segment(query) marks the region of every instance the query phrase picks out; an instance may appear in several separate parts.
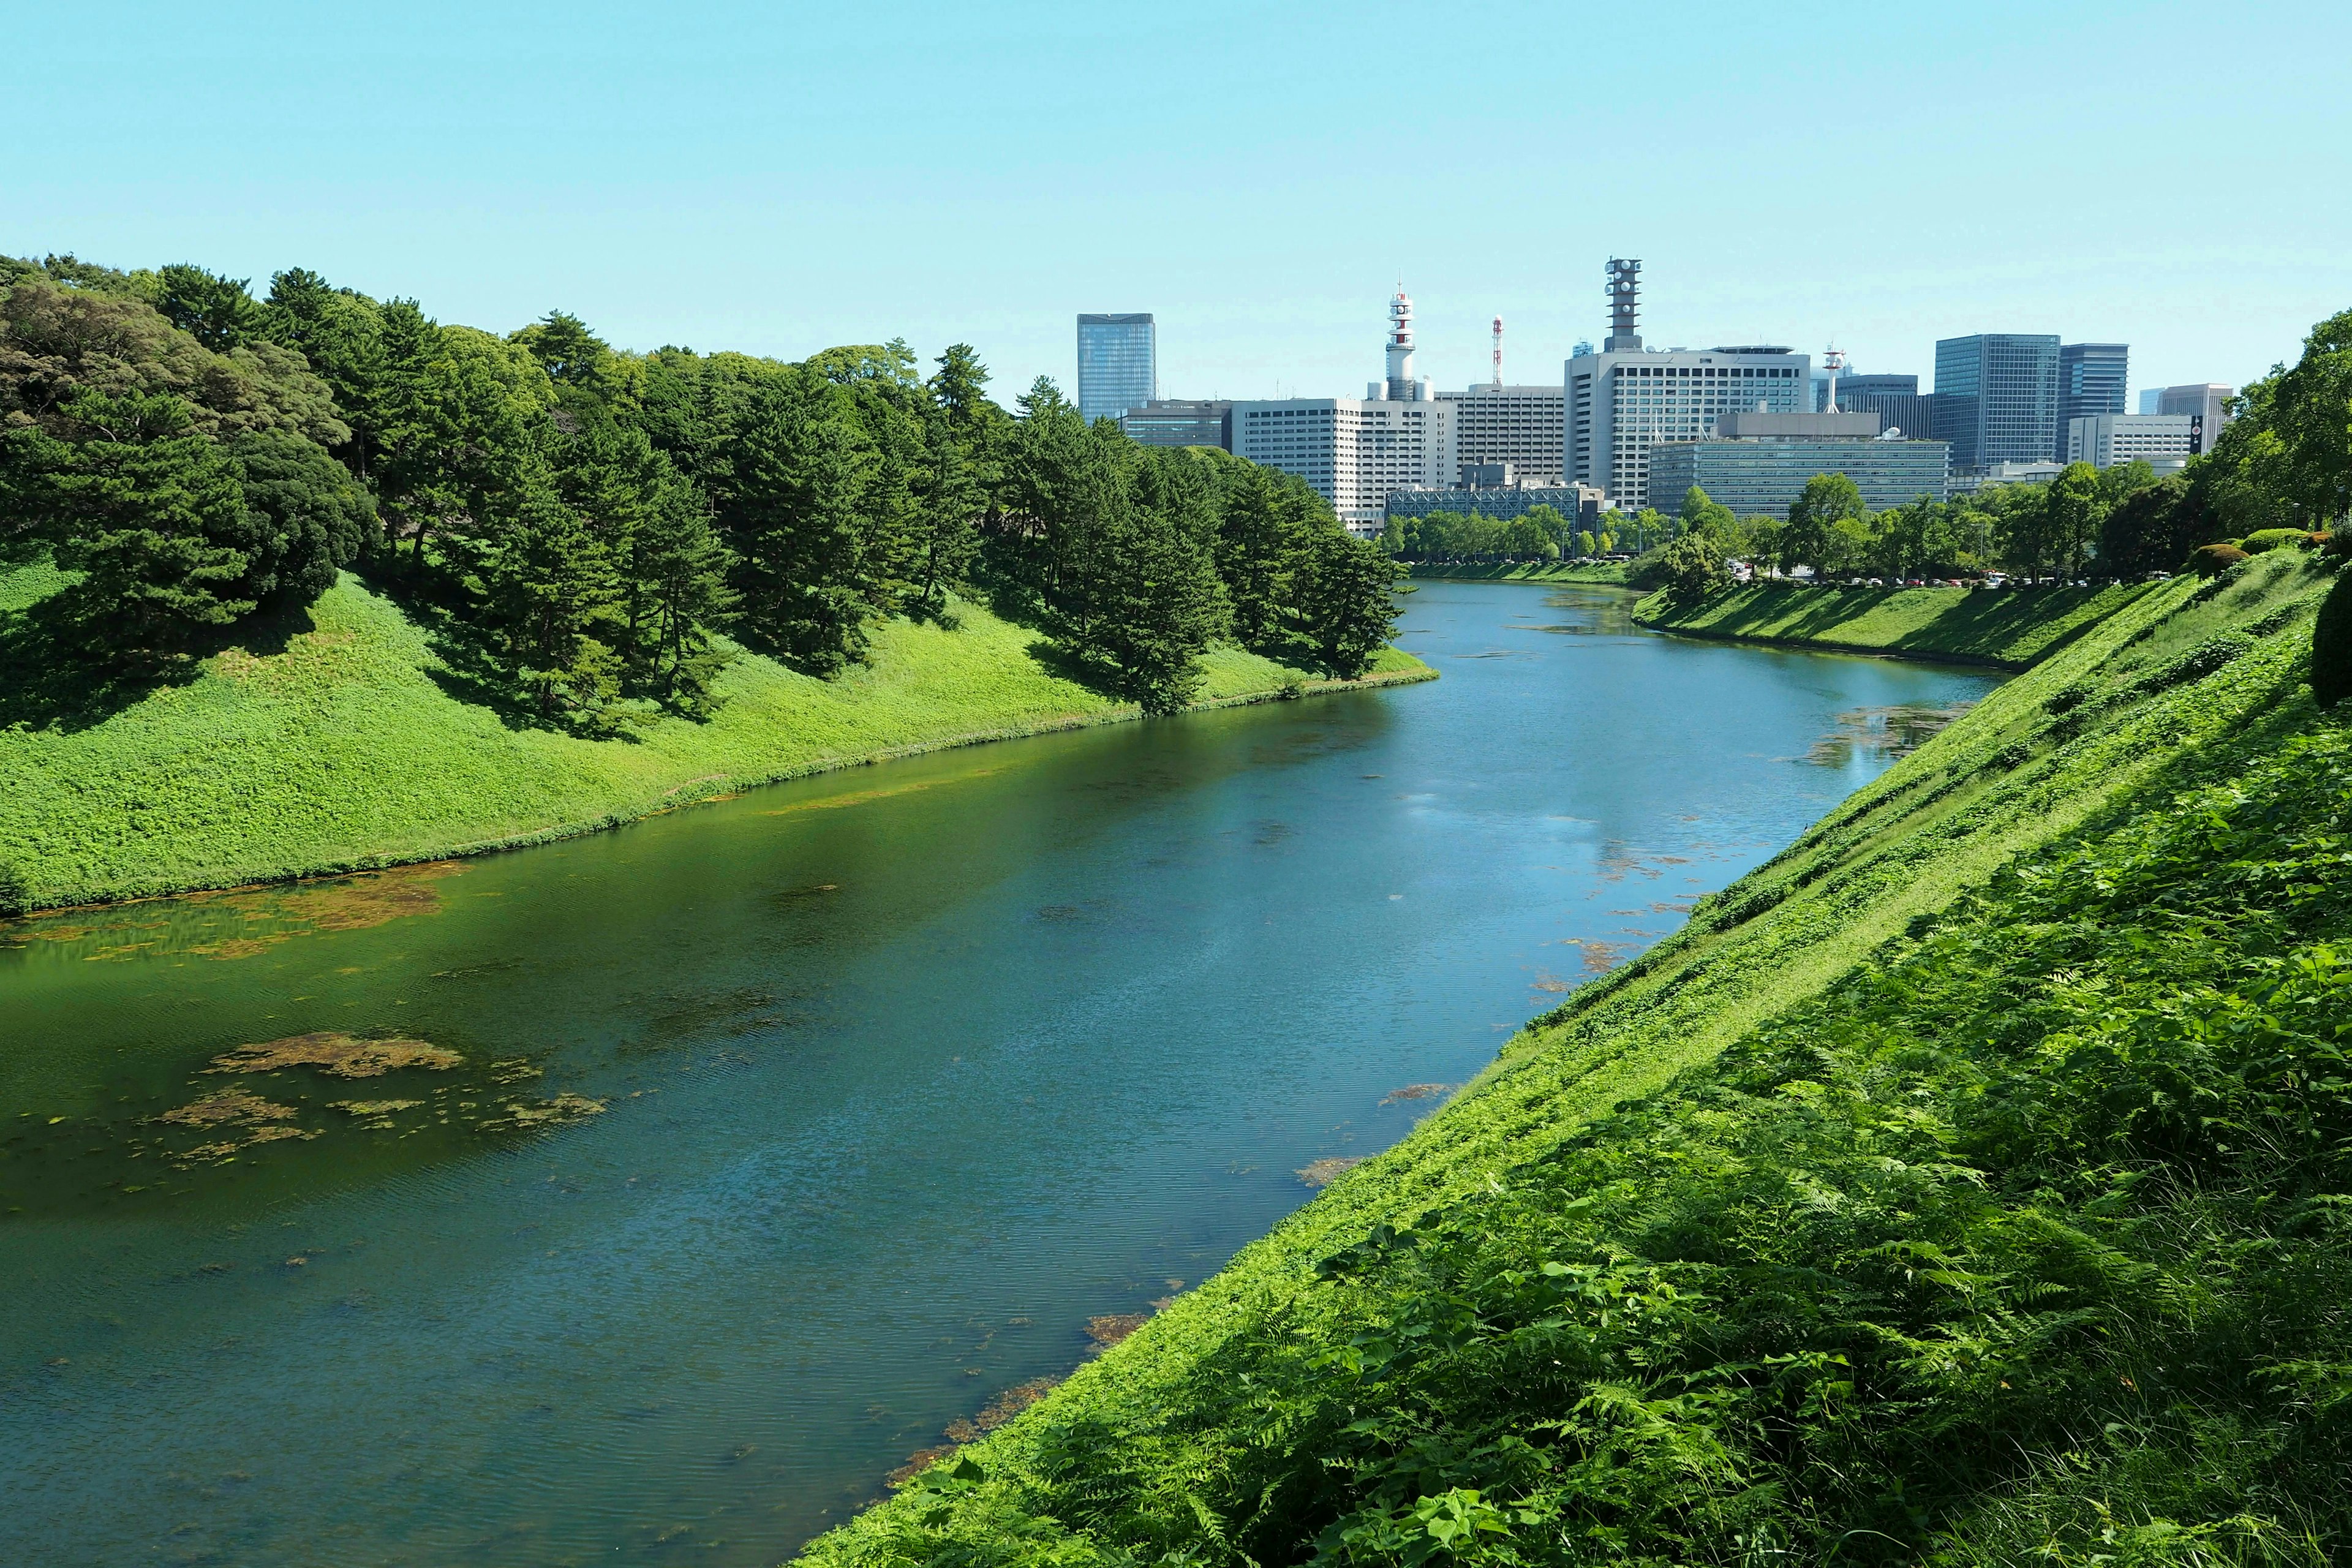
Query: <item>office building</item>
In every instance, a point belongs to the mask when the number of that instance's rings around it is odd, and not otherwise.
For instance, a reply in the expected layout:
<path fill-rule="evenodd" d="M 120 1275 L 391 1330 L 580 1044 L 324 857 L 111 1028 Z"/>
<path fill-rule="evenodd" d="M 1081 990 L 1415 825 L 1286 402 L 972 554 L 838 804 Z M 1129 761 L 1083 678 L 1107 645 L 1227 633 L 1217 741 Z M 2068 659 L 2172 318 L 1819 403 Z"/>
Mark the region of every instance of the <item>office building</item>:
<path fill-rule="evenodd" d="M 2128 347 L 2120 343 L 2063 343 L 2059 352 L 2059 397 L 2057 439 L 2052 455 L 2063 461 L 2073 420 L 2101 415 L 2126 415 Z"/>
<path fill-rule="evenodd" d="M 2066 463 L 2087 462 L 2102 469 L 2136 460 L 2147 460 L 2153 466 L 2177 467 L 2189 456 L 2197 416 L 2185 414 L 2159 415 L 2102 414 L 2075 418 L 2069 423 L 2067 447 L 2062 457 Z"/>
<path fill-rule="evenodd" d="M 1811 372 L 1815 393 L 1812 407 L 1817 412 L 1852 411 L 1856 405 L 1854 398 L 1889 395 L 1918 395 L 1918 379 L 1916 374 L 1838 373 L 1836 379 L 1838 410 L 1828 409 L 1829 372 L 1824 368 Z"/>
<path fill-rule="evenodd" d="M 1441 401 L 1324 398 L 1234 402 L 1231 410 L 1233 450 L 1237 456 L 1299 476 L 1328 500 L 1349 531 L 1370 536 L 1381 531 L 1390 491 L 1402 488 L 1445 488 L 1454 479 L 1454 405 Z"/>
<path fill-rule="evenodd" d="M 1938 341 L 1937 348 L 1933 437 L 1951 443 L 1951 462 L 1956 470 L 1979 470 L 1995 464 L 2049 461 L 2058 447 L 2058 340 L 2056 335 L 1993 333 Z"/>
<path fill-rule="evenodd" d="M 1176 447 L 1200 446 L 1232 449 L 1232 402 L 1220 400 L 1153 400 L 1129 409 L 1119 418 L 1123 431 L 1131 438 L 1147 445 Z"/>
<path fill-rule="evenodd" d="M 1391 490 L 1385 500 L 1385 516 L 1391 518 L 1417 517 L 1441 511 L 1476 513 L 1506 521 L 1541 506 L 1550 506 L 1580 530 L 1599 530 L 1607 504 L 1599 488 L 1581 484 L 1496 484 L 1468 481 L 1473 466 L 1465 464 L 1465 481 L 1444 488 L 1416 487 Z M 1489 469 L 1507 465 L 1480 465 Z"/>
<path fill-rule="evenodd" d="M 2231 419 L 2227 405 L 2234 395 L 2234 387 L 2221 384 L 2190 384 L 2163 388 L 2159 395 L 2157 412 L 2163 415 L 2189 415 L 2199 421 L 2192 433 L 2195 438 L 2190 448 L 2192 454 L 2209 450 Z"/>
<path fill-rule="evenodd" d="M 1940 500 L 1947 495 L 1950 448 L 1941 440 L 1878 439 L 1879 417 L 1872 413 L 1728 413 L 1719 418 L 1711 438 L 1660 444 L 1652 449 L 1650 477 L 1654 504 L 1670 510 L 1694 484 L 1739 516 L 1784 517 L 1811 478 L 1839 472 L 1852 479 L 1873 510 L 1910 502 L 1924 495 Z"/>
<path fill-rule="evenodd" d="M 1838 399 L 1842 411 L 1877 414 L 1882 433 L 1895 430 L 1908 439 L 1932 438 L 1934 395 L 1907 392 L 1864 391 L 1849 395 L 1845 379 L 1840 379 Z M 1908 380 L 1916 384 L 1916 377 L 1904 377 Z"/>
<path fill-rule="evenodd" d="M 1993 463 L 1979 470 L 1961 470 L 1955 467 L 1948 486 L 1951 496 L 1969 493 L 1990 485 L 2021 484 L 2047 484 L 2057 479 L 2064 466 L 2053 458 Z"/>
<path fill-rule="evenodd" d="M 2143 389 L 2139 392 L 2137 412 L 2143 415 L 2154 415 L 2162 411 L 2160 405 L 2164 388 Z"/>
<path fill-rule="evenodd" d="M 1153 317 L 1149 313 L 1082 313 L 1077 316 L 1077 399 L 1080 415 L 1089 423 L 1100 417 L 1118 418 L 1131 407 L 1139 407 L 1156 396 L 1156 344 Z"/>
<path fill-rule="evenodd" d="M 1661 443 L 1702 441 L 1724 414 L 1740 409 L 1800 414 L 1810 405 L 1810 357 L 1776 345 L 1648 351 L 1637 331 L 1638 260 L 1612 259 L 1607 273 L 1612 327 L 1600 353 L 1575 354 L 1564 367 L 1564 478 L 1601 487 L 1618 510 L 1633 510 L 1654 503 L 1649 468 L 1651 447 Z M 1678 504 L 1679 489 L 1667 500 Z"/>
<path fill-rule="evenodd" d="M 1564 478 L 1564 391 L 1560 385 L 1495 385 L 1484 383 L 1461 392 L 1437 392 L 1435 399 L 1454 405 L 1458 458 L 1461 462 L 1510 463 L 1523 479 L 1558 485 Z"/>

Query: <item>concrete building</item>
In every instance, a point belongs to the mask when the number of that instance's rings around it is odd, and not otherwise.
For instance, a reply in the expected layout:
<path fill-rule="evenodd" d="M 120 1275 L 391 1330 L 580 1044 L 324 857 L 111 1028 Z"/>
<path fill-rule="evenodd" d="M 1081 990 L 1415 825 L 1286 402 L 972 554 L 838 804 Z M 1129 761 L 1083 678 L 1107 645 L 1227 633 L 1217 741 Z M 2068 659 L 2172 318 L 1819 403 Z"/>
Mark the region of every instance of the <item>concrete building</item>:
<path fill-rule="evenodd" d="M 1156 335 L 1151 313 L 1082 313 L 1077 316 L 1077 402 L 1079 413 L 1089 423 L 1100 417 L 1118 418 L 1129 408 L 1145 405 L 1156 396 Z"/>
<path fill-rule="evenodd" d="M 1852 479 L 1873 510 L 1910 502 L 1922 496 L 1944 500 L 1949 475 L 1949 447 L 1939 440 L 1878 439 L 1879 421 L 1875 413 L 1746 413 L 1721 416 L 1711 439 L 1659 444 L 1651 453 L 1652 505 L 1672 510 L 1694 484 L 1738 515 L 1784 517 L 1809 480 L 1821 474 L 1842 473 Z"/>
<path fill-rule="evenodd" d="M 1222 400 L 1154 400 L 1129 409 L 1120 417 L 1121 428 L 1129 437 L 1146 445 L 1178 447 L 1202 445 L 1232 450 L 1232 402 Z"/>
<path fill-rule="evenodd" d="M 1545 504 L 1552 507 L 1580 530 L 1599 530 L 1607 503 L 1599 488 L 1581 484 L 1480 484 L 1465 482 L 1443 488 L 1418 487 L 1391 490 L 1386 500 L 1385 515 L 1391 518 L 1418 517 L 1440 511 L 1479 514 L 1507 521 Z M 1465 475 L 1475 467 L 1501 467 L 1464 465 Z"/>
<path fill-rule="evenodd" d="M 1776 345 L 1646 351 L 1636 330 L 1639 261 L 1612 259 L 1607 275 L 1612 329 L 1599 353 L 1577 354 L 1564 367 L 1564 478 L 1601 487 L 1619 510 L 1634 510 L 1652 503 L 1649 450 L 1659 443 L 1702 441 L 1724 414 L 1740 409 L 1800 414 L 1810 405 L 1810 357 Z"/>
<path fill-rule="evenodd" d="M 1235 402 L 1232 407 L 1233 450 L 1237 456 L 1300 476 L 1328 500 L 1349 531 L 1376 535 L 1385 519 L 1388 493 L 1398 489 L 1447 487 L 1455 474 L 1454 406 L 1446 402 L 1327 398 Z"/>
<path fill-rule="evenodd" d="M 1827 408 L 1829 372 L 1823 368 L 1812 371 L 1811 378 L 1815 392 L 1812 407 L 1817 412 L 1853 411 L 1857 397 L 1883 395 L 1917 395 L 1918 377 L 1915 374 L 1839 372 L 1836 380 L 1838 411 Z"/>
<path fill-rule="evenodd" d="M 1991 333 L 1938 341 L 1937 347 L 1933 437 L 1951 443 L 1951 461 L 1956 471 L 1974 471 L 2000 463 L 2027 463 L 2051 460 L 2058 447 L 2058 338 L 2053 334 Z"/>
<path fill-rule="evenodd" d="M 1906 438 L 1920 439 L 1932 438 L 1934 395 L 1916 393 L 1867 391 L 1848 395 L 1845 380 L 1841 379 L 1838 398 L 1843 411 L 1874 413 L 1879 416 L 1881 432 L 1898 431 Z"/>
<path fill-rule="evenodd" d="M 1438 391 L 1435 399 L 1454 405 L 1458 457 L 1462 462 L 1507 462 L 1528 481 L 1558 484 L 1564 477 L 1564 389 L 1559 385 L 1495 385 L 1484 383 L 1461 392 Z"/>
<path fill-rule="evenodd" d="M 2188 415 L 2200 421 L 2194 434 L 2198 438 L 2190 449 L 2193 454 L 2209 450 L 2231 420 L 2227 405 L 2234 395 L 2234 387 L 2221 384 L 2191 384 L 2165 387 L 2159 394 L 2156 413 L 2166 415 Z"/>
<path fill-rule="evenodd" d="M 2112 413 L 2078 417 L 2069 422 L 2066 449 L 2061 456 L 2065 462 L 2087 462 L 2102 469 L 2139 459 L 2176 468 L 2190 455 L 2196 416 L 2185 414 L 2134 415 Z"/>
<path fill-rule="evenodd" d="M 1964 471 L 1956 467 L 1949 482 L 1949 493 L 1954 496 L 1971 492 L 1990 485 L 2003 484 L 2045 484 L 2054 480 L 2063 469 L 2063 465 L 2053 459 L 1994 463 L 1981 469 Z"/>
<path fill-rule="evenodd" d="M 2128 346 L 2121 343 L 2062 343 L 2059 353 L 2059 401 L 2056 441 L 2052 455 L 2063 461 L 2073 420 L 2105 414 L 2121 416 L 2126 413 Z"/>

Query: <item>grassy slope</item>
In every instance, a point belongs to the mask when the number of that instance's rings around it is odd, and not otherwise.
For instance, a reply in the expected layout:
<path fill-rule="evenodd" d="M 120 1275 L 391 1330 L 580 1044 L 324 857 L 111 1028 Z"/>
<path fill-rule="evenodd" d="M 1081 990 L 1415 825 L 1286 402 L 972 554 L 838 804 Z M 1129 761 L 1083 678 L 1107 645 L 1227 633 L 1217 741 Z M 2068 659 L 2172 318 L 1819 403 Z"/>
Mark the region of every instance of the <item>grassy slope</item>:
<path fill-rule="evenodd" d="M 1822 589 L 1759 584 L 1720 593 L 1687 608 L 1677 608 L 1658 594 L 1643 600 L 1635 612 L 1643 625 L 1682 635 L 1964 660 L 2022 668 L 2148 591 L 2146 585 L 1990 591 L 1948 588 Z"/>
<path fill-rule="evenodd" d="M 313 607 L 313 628 L 265 658 L 233 649 L 209 661 L 193 683 L 155 692 L 88 730 L 0 729 L 0 867 L 22 877 L 36 905 L 105 900 L 440 856 L 582 830 L 761 781 L 919 749 L 1130 717 L 1135 711 L 1048 673 L 1027 651 L 1034 635 L 967 605 L 958 631 L 894 621 L 877 629 L 871 665 L 826 683 L 758 657 L 740 657 L 721 679 L 725 707 L 705 725 L 667 719 L 630 741 L 591 741 L 507 724 L 444 691 L 426 636 L 394 605 L 348 577 Z M 1220 648 L 1209 656 L 1203 703 L 1253 700 L 1309 679 L 1244 651 Z M 0 580 L 0 608 L 16 607 L 58 586 L 55 574 L 31 567 Z M 1389 649 L 1373 678 L 1426 678 L 1418 660 Z"/>
<path fill-rule="evenodd" d="M 2300 558 L 2259 559 L 2211 599 L 2183 580 L 2110 601 L 2113 612 L 1838 808 L 1776 859 L 1696 909 L 1684 931 L 1529 1026 L 1480 1080 L 1398 1146 L 1352 1173 L 1024 1416 L 965 1453 L 982 1474 L 939 1471 L 810 1548 L 817 1563 L 1133 1561 L 1180 1551 L 1201 1562 L 1299 1561 L 1331 1518 L 1365 1500 L 1339 1484 L 1368 1444 L 1392 1457 L 1420 1441 L 1434 1455 L 1448 1438 L 1359 1367 L 1390 1355 L 1376 1301 L 1319 1279 L 1316 1264 L 1394 1225 L 1475 1243 L 1516 1201 L 1609 1127 L 1612 1107 L 1664 1093 L 1667 1122 L 1699 1121 L 1713 1062 L 1761 1025 L 1814 1003 L 1843 977 L 1867 973 L 1921 921 L 1979 893 L 2006 867 L 2137 809 L 2158 809 L 2214 766 L 2244 767 L 2229 747 L 2273 747 L 2315 721 L 2299 675 L 2321 577 Z M 2252 650 L 2214 674 L 2146 692 L 2184 653 L 2232 628 L 2250 634 Z M 1696 1449 L 1670 1458 L 1654 1489 L 1700 1488 L 1714 1460 Z M 1524 1435 L 1567 1448 L 1569 1406 L 1528 1413 Z M 1393 1552 L 1365 1546 L 1350 1561 L 1419 1561 L 1402 1537 Z"/>
<path fill-rule="evenodd" d="M 1444 564 L 1414 564 L 1410 569 L 1412 577 L 1432 579 L 1591 584 L 1624 585 L 1626 563 L 1612 562 L 1593 564 L 1508 563 Z"/>

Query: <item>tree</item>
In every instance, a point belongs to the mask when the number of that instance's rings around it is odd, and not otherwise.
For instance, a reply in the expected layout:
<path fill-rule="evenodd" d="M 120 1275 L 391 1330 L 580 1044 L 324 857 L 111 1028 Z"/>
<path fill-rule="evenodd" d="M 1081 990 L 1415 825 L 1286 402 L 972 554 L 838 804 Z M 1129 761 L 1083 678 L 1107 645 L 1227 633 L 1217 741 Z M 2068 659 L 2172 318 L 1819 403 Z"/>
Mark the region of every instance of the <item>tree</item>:
<path fill-rule="evenodd" d="M 1825 472 L 1808 480 L 1799 499 L 1790 505 L 1788 522 L 1777 543 L 1780 563 L 1785 568 L 1806 564 L 1822 575 L 1844 561 L 1852 551 L 1853 534 L 1840 524 L 1860 523 L 1867 512 L 1858 488 L 1849 475 Z"/>
<path fill-rule="evenodd" d="M 611 552 L 583 514 L 566 502 L 544 468 L 534 463 L 498 499 L 486 532 L 478 572 L 486 622 L 499 634 L 507 673 L 541 720 L 564 721 L 592 731 L 602 730 L 620 684 L 620 660 L 612 645 L 623 625 L 620 605 L 625 594 Z"/>
<path fill-rule="evenodd" d="M 1728 584 L 1729 577 L 1720 544 L 1709 531 L 1699 530 L 1683 533 L 1664 546 L 1657 562 L 1663 588 L 1675 599 L 1685 604 L 1696 602 Z"/>
<path fill-rule="evenodd" d="M 218 354 L 243 346 L 261 336 L 262 309 L 247 291 L 248 279 L 231 279 L 193 265 L 173 264 L 160 268 L 157 307 L 167 321 L 196 340 L 201 346 Z"/>
<path fill-rule="evenodd" d="M 258 553 L 237 469 L 217 445 L 194 431 L 186 405 L 168 395 L 82 394 L 66 410 L 69 440 L 31 428 L 9 432 L 5 463 L 8 517 L 0 521 L 0 534 L 31 535 L 47 542 L 60 568 L 84 574 L 67 602 L 95 645 L 124 655 L 149 656 L 186 652 L 204 630 L 226 626 L 255 609 L 253 598 L 238 596 Z"/>
<path fill-rule="evenodd" d="M 538 322 L 515 333 L 513 340 L 521 344 L 541 366 L 551 380 L 561 385 L 593 386 L 604 376 L 612 358 L 610 347 L 578 318 L 562 310 L 551 310 Z"/>
<path fill-rule="evenodd" d="M 1679 519 L 1682 530 L 1685 533 L 1713 529 L 1719 536 L 1729 532 L 1736 525 L 1736 518 L 1729 509 L 1713 500 L 1702 488 L 1695 485 L 1688 488 L 1683 500 Z"/>
<path fill-rule="evenodd" d="M 1105 673 L 1109 689 L 1155 715 L 1177 711 L 1190 700 L 1201 680 L 1198 656 L 1231 626 L 1229 607 L 1213 566 L 1199 481 L 1171 477 L 1163 467 L 1139 498 L 1120 498 L 1091 519 L 1093 537 L 1087 561 L 1087 613 L 1072 642 L 1076 652 Z M 1123 441 L 1108 420 L 1097 422 L 1092 431 Z"/>
<path fill-rule="evenodd" d="M 1216 568 L 1232 606 L 1234 634 L 1244 646 L 1278 658 L 1290 634 L 1289 616 L 1295 577 L 1313 540 L 1308 509 L 1301 503 L 1302 482 L 1265 467 L 1252 464 L 1226 491 L 1214 548 Z"/>
<path fill-rule="evenodd" d="M 985 509 L 986 499 L 981 470 L 944 410 L 939 410 L 926 424 L 927 461 L 919 484 L 915 602 L 931 613 L 942 611 L 949 584 L 961 581 L 970 569 L 977 551 L 976 521 Z"/>
<path fill-rule="evenodd" d="M 743 624 L 754 636 L 814 674 L 829 675 L 863 658 L 872 607 L 864 590 L 860 508 L 877 459 L 852 419 L 845 392 L 803 372 L 761 386 L 734 456 L 736 494 L 725 518 L 729 542 L 739 557 L 736 579 Z"/>
<path fill-rule="evenodd" d="M 2041 547 L 2070 581 L 2078 576 L 2089 551 L 2095 545 L 2105 512 L 2097 470 L 2088 463 L 2070 463 L 2043 491 L 2040 533 Z"/>
<path fill-rule="evenodd" d="M 2209 526 L 2192 498 L 2190 483 L 2186 475 L 2174 475 L 2121 500 L 2106 515 L 2100 529 L 2099 557 L 2104 570 L 2120 575 L 2179 570 L 2190 551 L 2202 542 Z"/>
<path fill-rule="evenodd" d="M 289 431 L 271 431 L 239 436 L 225 448 L 238 476 L 248 521 L 247 564 L 232 595 L 269 610 L 310 605 L 334 584 L 340 569 L 355 562 L 377 527 L 374 500 L 344 467 L 317 445 Z"/>
<path fill-rule="evenodd" d="M 1392 586 L 1403 571 L 1370 542 L 1354 539 L 1336 525 L 1316 533 L 1300 564 L 1297 579 L 1297 610 L 1319 668 L 1335 678 L 1351 679 L 1361 676 L 1391 638 L 1399 611 Z"/>

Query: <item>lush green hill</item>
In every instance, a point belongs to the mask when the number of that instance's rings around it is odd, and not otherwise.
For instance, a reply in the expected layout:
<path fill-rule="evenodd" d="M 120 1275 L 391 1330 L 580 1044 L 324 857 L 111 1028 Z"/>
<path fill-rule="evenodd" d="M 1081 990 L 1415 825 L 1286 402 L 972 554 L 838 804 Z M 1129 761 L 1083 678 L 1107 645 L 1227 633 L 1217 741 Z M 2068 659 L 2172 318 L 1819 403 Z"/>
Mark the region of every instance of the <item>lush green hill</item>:
<path fill-rule="evenodd" d="M 32 906 L 112 899 L 451 854 L 573 833 L 756 783 L 911 751 L 1131 717 L 1137 712 L 1052 673 L 1030 652 L 1036 636 L 971 605 L 959 605 L 959 629 L 898 620 L 878 626 L 871 664 L 826 682 L 745 654 L 720 679 L 724 705 L 709 723 L 666 718 L 622 740 L 591 740 L 514 724 L 470 700 L 427 636 L 399 607 L 347 576 L 311 609 L 309 626 L 270 651 L 229 650 L 205 661 L 194 681 L 152 691 L 102 717 L 80 710 L 28 673 L 0 692 L 0 873 L 20 879 Z M 1235 648 L 1208 653 L 1203 702 L 1247 701 L 1319 681 Z M 56 573 L 34 566 L 0 578 L 0 612 L 19 608 L 59 585 Z M 1428 679 L 1425 666 L 1390 649 L 1370 679 Z"/>
<path fill-rule="evenodd" d="M 1042 1403 L 810 1549 L 822 1563 L 2174 1563 L 2339 1560 L 2347 1542 L 2352 1273 L 2352 1100 L 2345 1093 L 2352 978 L 2329 943 L 2352 910 L 2352 735 L 2315 711 L 2302 679 L 2323 569 L 2281 552 L 2205 588 L 2184 579 L 2105 601 L 2105 615 L 1692 916 L 1683 933 L 1581 990 L 1511 1041 L 1489 1072 L 1396 1148 L 1360 1167 Z"/>
<path fill-rule="evenodd" d="M 1819 588 L 1768 584 L 1727 590 L 1689 606 L 1676 606 L 1663 595 L 1653 595 L 1637 605 L 1636 619 L 1654 629 L 1684 635 L 1871 653 L 1895 653 L 2022 668 L 2113 614 L 2147 591 L 2147 584 L 2084 589 L 2062 587 L 1998 590 L 1951 588 Z"/>

